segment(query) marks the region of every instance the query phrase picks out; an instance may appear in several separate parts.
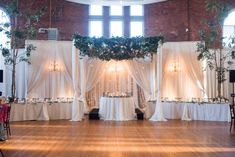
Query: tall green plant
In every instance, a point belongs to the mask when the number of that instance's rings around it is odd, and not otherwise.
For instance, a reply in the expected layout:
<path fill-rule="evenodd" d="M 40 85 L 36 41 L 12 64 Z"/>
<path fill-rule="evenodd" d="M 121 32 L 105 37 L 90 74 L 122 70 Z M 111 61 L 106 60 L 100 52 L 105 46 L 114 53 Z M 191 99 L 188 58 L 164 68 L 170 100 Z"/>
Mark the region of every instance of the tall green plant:
<path fill-rule="evenodd" d="M 229 7 L 226 3 L 220 0 L 207 0 L 205 1 L 205 5 L 208 15 L 209 13 L 212 17 L 209 19 L 203 20 L 202 23 L 204 27 L 204 28 L 199 31 L 200 38 L 200 42 L 197 43 L 197 52 L 199 52 L 198 59 L 199 60 L 205 60 L 207 64 L 207 67 L 211 70 L 215 70 L 216 77 L 217 81 L 217 94 L 218 99 L 223 97 L 221 93 L 222 85 L 223 82 L 226 81 L 226 72 L 228 72 L 230 65 L 234 63 L 230 60 L 235 57 L 234 49 L 235 47 L 235 40 L 234 36 L 226 37 L 222 37 L 221 32 L 221 31 L 223 27 L 224 19 L 228 16 L 230 8 Z M 226 51 L 222 50 L 226 49 Z M 225 40 L 223 39 L 228 38 Z"/>
<path fill-rule="evenodd" d="M 4 44 L 2 43 L 1 42 L 0 49 L 2 52 L 2 54 L 5 59 L 5 65 L 8 65 L 9 68 L 12 72 L 12 76 L 11 74 L 12 79 L 11 86 L 11 94 L 12 98 L 15 98 L 16 94 L 16 69 L 17 65 L 21 62 L 26 62 L 30 64 L 29 57 L 30 59 L 31 52 L 33 49 L 34 51 L 36 47 L 31 44 L 24 45 L 26 39 L 34 39 L 36 38 L 37 30 L 35 27 L 44 13 L 44 12 L 46 8 L 44 7 L 36 9 L 33 9 L 32 4 L 33 6 L 34 0 L 28 3 L 23 7 L 28 9 L 22 9 L 22 11 L 19 7 L 19 1 L 17 0 L 10 0 L 12 1 L 7 1 L 7 3 L 5 6 L 5 10 L 11 19 L 11 22 L 1 23 L 0 24 L 0 32 L 3 32 L 10 40 L 11 41 Z M 21 47 L 25 47 L 25 52 L 23 53 L 19 53 L 19 48 L 23 48 Z M 0 0 L 0 1 L 4 3 L 4 0 Z"/>

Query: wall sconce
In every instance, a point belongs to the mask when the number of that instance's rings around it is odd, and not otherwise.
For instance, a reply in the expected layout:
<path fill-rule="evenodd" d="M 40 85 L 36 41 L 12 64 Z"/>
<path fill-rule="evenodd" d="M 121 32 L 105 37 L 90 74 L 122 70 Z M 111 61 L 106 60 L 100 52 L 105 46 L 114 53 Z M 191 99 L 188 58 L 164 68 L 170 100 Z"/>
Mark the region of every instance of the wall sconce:
<path fill-rule="evenodd" d="M 55 59 L 53 62 L 54 63 L 51 63 L 48 69 L 49 69 L 49 71 L 53 72 L 60 71 L 60 69 L 59 65 L 56 61 Z"/>
<path fill-rule="evenodd" d="M 180 65 L 178 62 L 176 62 L 172 64 L 171 63 L 168 69 L 170 72 L 179 72 L 181 70 Z"/>

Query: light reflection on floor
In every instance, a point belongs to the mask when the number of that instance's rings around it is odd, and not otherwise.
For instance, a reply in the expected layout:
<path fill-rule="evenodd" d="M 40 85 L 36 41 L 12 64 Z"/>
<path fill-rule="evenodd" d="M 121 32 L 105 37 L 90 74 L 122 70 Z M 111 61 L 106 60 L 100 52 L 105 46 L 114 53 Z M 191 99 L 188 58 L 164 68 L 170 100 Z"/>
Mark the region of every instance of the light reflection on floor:
<path fill-rule="evenodd" d="M 223 122 L 218 123 L 212 122 L 192 122 L 186 123 L 179 121 L 173 121 L 152 123 L 148 121 L 140 122 L 135 122 L 135 121 L 119 123 L 98 121 L 92 122 L 86 121 L 77 123 L 66 121 L 42 122 L 16 122 L 12 123 L 12 137 L 8 140 L 0 144 L 5 156 L 54 156 L 60 154 L 60 156 L 73 156 L 80 155 L 89 157 L 90 156 L 151 156 L 170 156 L 174 155 L 189 156 L 235 156 L 235 135 L 229 133 L 228 124 Z"/>

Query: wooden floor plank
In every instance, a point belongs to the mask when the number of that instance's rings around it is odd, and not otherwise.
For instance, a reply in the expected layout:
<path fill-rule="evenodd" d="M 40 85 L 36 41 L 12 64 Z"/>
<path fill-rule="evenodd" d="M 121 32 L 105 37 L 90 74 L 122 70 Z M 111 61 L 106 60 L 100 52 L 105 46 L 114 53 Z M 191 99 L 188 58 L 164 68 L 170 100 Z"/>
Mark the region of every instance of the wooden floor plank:
<path fill-rule="evenodd" d="M 194 121 L 188 122 L 177 120 L 170 120 L 166 122 L 136 121 L 119 122 L 109 121 L 93 121 L 85 120 L 81 122 L 71 122 L 67 120 L 60 120 L 56 121 L 39 121 L 17 122 L 11 123 L 12 131 L 12 135 L 10 139 L 5 142 L 2 142 L 0 145 L 6 157 L 90 157 L 174 157 L 235 157 L 235 133 L 229 133 L 229 123 L 225 122 L 212 122 Z"/>

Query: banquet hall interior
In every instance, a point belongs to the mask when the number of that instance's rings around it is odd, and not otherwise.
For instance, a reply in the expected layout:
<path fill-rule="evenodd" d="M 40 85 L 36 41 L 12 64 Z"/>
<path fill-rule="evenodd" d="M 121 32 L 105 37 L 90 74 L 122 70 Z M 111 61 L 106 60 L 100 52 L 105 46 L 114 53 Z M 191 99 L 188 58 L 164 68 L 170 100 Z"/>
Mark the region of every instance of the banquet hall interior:
<path fill-rule="evenodd" d="M 0 0 L 0 157 L 106 157 L 212 157 L 235 157 L 235 152 L 235 52 L 235 0 Z"/>

